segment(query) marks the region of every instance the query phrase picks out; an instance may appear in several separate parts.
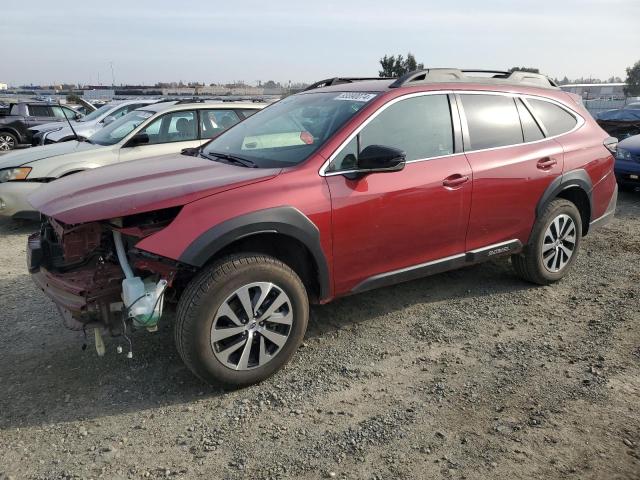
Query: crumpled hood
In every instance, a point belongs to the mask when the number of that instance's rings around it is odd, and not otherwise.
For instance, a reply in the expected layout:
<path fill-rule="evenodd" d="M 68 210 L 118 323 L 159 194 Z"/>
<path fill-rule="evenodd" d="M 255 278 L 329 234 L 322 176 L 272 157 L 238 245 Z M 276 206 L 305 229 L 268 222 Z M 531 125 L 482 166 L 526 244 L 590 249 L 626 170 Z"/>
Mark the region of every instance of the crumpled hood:
<path fill-rule="evenodd" d="M 282 169 L 271 169 L 249 168 L 226 164 L 197 157 L 174 154 L 130 162 L 89 170 L 60 179 L 44 185 L 27 198 L 35 209 L 64 223 L 75 224 L 108 219 L 182 205 L 213 194 L 273 177 L 279 174 Z"/>
<path fill-rule="evenodd" d="M 59 143 L 22 149 L 15 150 L 4 155 L 0 156 L 0 169 L 9 168 L 26 165 L 32 162 L 56 156 L 91 150 L 98 148 L 104 148 L 100 145 L 92 144 L 85 142 L 70 141 Z"/>

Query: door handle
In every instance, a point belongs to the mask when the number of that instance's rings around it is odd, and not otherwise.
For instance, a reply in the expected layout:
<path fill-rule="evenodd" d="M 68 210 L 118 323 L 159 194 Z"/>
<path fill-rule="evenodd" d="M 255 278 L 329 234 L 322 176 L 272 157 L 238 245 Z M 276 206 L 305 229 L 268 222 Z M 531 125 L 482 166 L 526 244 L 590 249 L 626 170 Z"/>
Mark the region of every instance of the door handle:
<path fill-rule="evenodd" d="M 469 181 L 469 176 L 459 174 L 455 174 L 450 176 L 443 180 L 443 186 L 450 188 L 454 188 L 459 186 Z"/>
<path fill-rule="evenodd" d="M 557 164 L 557 160 L 553 158 L 547 157 L 545 157 L 537 161 L 537 168 L 540 169 L 544 170 L 549 169 Z"/>

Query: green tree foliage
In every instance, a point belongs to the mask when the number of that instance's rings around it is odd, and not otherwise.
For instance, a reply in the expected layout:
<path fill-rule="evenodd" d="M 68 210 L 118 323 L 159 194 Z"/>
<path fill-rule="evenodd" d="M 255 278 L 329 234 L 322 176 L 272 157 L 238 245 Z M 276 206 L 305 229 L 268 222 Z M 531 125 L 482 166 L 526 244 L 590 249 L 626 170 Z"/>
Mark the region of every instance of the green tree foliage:
<path fill-rule="evenodd" d="M 66 96 L 66 100 L 68 103 L 77 104 L 79 103 L 80 98 L 78 95 L 74 94 L 69 94 Z"/>
<path fill-rule="evenodd" d="M 633 66 L 626 69 L 627 77 L 625 81 L 626 85 L 624 91 L 627 96 L 640 96 L 640 60 L 633 65 Z"/>
<path fill-rule="evenodd" d="M 379 77 L 400 77 L 406 73 L 424 68 L 424 63 L 417 63 L 417 62 L 413 54 L 409 52 L 406 59 L 401 55 L 394 55 L 382 57 L 379 62 L 382 68 L 379 72 Z"/>
<path fill-rule="evenodd" d="M 509 72 L 519 71 L 539 74 L 540 72 L 541 71 L 537 68 L 527 67 L 513 67 L 509 69 Z"/>

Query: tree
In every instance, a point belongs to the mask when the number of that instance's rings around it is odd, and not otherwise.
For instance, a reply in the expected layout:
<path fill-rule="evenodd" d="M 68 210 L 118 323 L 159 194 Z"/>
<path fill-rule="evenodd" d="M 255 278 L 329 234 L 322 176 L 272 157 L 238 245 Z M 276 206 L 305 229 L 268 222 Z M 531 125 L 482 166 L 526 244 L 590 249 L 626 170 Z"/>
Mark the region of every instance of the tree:
<path fill-rule="evenodd" d="M 537 68 L 527 67 L 513 67 L 509 69 L 509 72 L 519 71 L 533 73 L 539 74 L 540 72 L 541 71 Z"/>
<path fill-rule="evenodd" d="M 379 62 L 382 68 L 379 72 L 379 77 L 399 77 L 407 73 L 416 70 L 424 69 L 424 64 L 417 62 L 413 54 L 409 52 L 406 59 L 401 55 L 396 56 L 394 55 L 388 56 L 386 55 L 379 60 Z"/>
<path fill-rule="evenodd" d="M 625 81 L 626 85 L 624 89 L 625 95 L 630 96 L 640 96 L 640 60 L 633 65 L 633 66 L 626 69 L 627 77 Z"/>

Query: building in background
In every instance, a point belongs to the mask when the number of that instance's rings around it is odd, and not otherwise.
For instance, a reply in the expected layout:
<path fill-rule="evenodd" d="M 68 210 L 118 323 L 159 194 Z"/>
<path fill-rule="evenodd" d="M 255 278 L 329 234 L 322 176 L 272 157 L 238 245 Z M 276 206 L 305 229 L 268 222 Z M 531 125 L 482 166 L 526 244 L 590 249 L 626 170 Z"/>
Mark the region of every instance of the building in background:
<path fill-rule="evenodd" d="M 5 83 L 0 83 L 0 91 L 5 90 L 9 89 L 8 88 L 8 85 Z"/>

